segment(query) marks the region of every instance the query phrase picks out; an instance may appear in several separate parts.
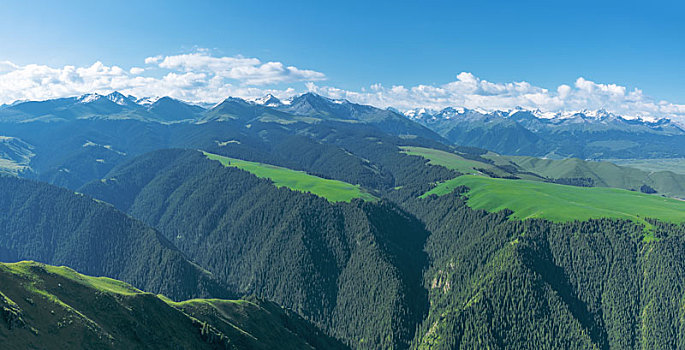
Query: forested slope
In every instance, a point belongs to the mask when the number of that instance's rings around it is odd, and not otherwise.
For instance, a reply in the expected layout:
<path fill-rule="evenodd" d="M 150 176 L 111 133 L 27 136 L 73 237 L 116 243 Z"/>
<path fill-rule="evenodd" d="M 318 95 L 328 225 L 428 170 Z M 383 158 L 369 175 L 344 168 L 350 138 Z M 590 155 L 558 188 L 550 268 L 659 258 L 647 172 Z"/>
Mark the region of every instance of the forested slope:
<path fill-rule="evenodd" d="M 109 205 L 70 191 L 42 183 L 10 177 L 0 177 L 0 257 L 0 261 L 10 262 L 29 259 L 52 264 L 69 266 L 91 275 L 112 277 L 126 281 L 142 289 L 164 294 L 175 299 L 184 299 L 201 296 L 227 297 L 231 294 L 207 272 L 191 262 L 158 232 Z"/>
<path fill-rule="evenodd" d="M 478 349 L 482 348 L 519 349 L 595 348 L 604 349 L 648 348 L 653 349 L 670 349 L 683 347 L 682 309 L 684 273 L 682 255 L 685 244 L 685 226 L 653 222 L 656 240 L 648 243 L 642 241 L 643 227 L 627 221 L 604 219 L 559 224 L 537 219 L 522 221 L 508 220 L 509 212 L 489 213 L 471 210 L 457 193 L 444 196 L 405 201 L 407 208 L 424 222 L 432 233 L 425 246 L 432 264 L 425 275 L 424 285 L 429 290 L 430 312 L 418 332 L 412 347 L 431 349 Z"/>
<path fill-rule="evenodd" d="M 422 318 L 427 306 L 424 289 L 420 288 L 423 270 L 428 262 L 422 247 L 429 233 L 414 218 L 388 202 L 373 203 L 354 200 L 350 203 L 330 203 L 324 198 L 276 187 L 267 181 L 235 168 L 227 168 L 196 151 L 164 151 L 177 152 L 175 156 L 164 153 L 166 159 L 177 158 L 173 165 L 159 168 L 143 166 L 157 156 L 151 155 L 141 158 L 139 165 L 130 164 L 127 169 L 151 169 L 145 174 L 128 183 L 123 173 L 117 173 L 116 179 L 93 183 L 81 189 L 102 200 L 117 203 L 130 214 L 157 228 L 191 258 L 235 291 L 267 298 L 292 309 L 317 323 L 332 334 L 359 348 L 406 347 L 413 336 L 415 326 Z M 134 196 L 125 200 L 120 199 L 121 188 Z"/>

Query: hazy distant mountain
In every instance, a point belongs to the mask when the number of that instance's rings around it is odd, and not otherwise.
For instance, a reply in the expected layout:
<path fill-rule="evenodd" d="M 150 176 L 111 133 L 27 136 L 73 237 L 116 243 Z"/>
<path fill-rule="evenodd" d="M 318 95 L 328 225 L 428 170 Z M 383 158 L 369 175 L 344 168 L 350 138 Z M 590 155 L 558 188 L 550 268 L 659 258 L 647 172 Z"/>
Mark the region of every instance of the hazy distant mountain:
<path fill-rule="evenodd" d="M 76 97 L 55 99 L 43 101 L 31 101 L 15 103 L 4 107 L 0 110 L 0 122 L 31 122 L 35 121 L 54 122 L 81 119 L 131 119 L 147 121 L 166 122 L 187 119 L 196 120 L 204 112 L 204 108 L 167 97 L 155 99 L 138 99 L 132 96 L 126 96 L 118 92 L 114 92 L 107 95 L 103 95 L 96 93 L 87 94 Z"/>
<path fill-rule="evenodd" d="M 551 113 L 521 109 L 490 112 L 478 109 L 448 108 L 438 111 L 420 108 L 400 113 L 391 108 L 385 109 L 327 98 L 313 93 L 305 93 L 283 102 L 271 94 L 252 101 L 230 97 L 208 109 L 168 97 L 139 98 L 115 92 L 107 95 L 93 93 L 76 97 L 39 101 L 17 102 L 0 108 L 0 123 L 61 122 L 79 120 L 132 120 L 165 124 L 174 123 L 234 122 L 236 127 L 248 127 L 257 122 L 298 129 L 298 133 L 322 123 L 351 125 L 360 124 L 376 128 L 385 133 L 409 139 L 418 137 L 442 143 L 488 149 L 502 154 L 540 156 L 555 158 L 576 157 L 584 159 L 623 158 L 657 158 L 685 156 L 685 129 L 669 119 L 656 119 L 629 118 L 604 111 L 590 111 Z"/>
<path fill-rule="evenodd" d="M 189 120 L 195 120 L 204 110 L 203 108 L 198 106 L 189 104 L 179 100 L 168 97 L 163 97 L 158 99 L 147 107 L 148 112 L 157 117 L 158 120 L 168 121 Z"/>
<path fill-rule="evenodd" d="M 506 154 L 559 157 L 600 158 L 642 158 L 682 156 L 682 147 L 685 143 L 685 129 L 669 119 L 658 119 L 628 118 L 602 110 L 558 113 L 549 113 L 519 109 L 488 112 L 481 110 L 446 108 L 438 112 L 425 109 L 416 109 L 405 112 L 406 116 L 428 127 L 455 144 L 479 147 Z"/>
<path fill-rule="evenodd" d="M 353 103 L 346 100 L 337 100 L 331 99 L 312 93 L 308 93 L 295 97 L 290 103 L 279 108 L 282 111 L 297 115 L 336 121 L 341 121 L 351 123 L 359 122 L 374 125 L 386 132 L 396 135 L 402 135 L 414 137 L 418 136 L 429 139 L 440 140 L 441 138 L 432 131 L 417 124 L 400 114 L 390 110 L 386 110 L 367 105 L 362 105 Z"/>

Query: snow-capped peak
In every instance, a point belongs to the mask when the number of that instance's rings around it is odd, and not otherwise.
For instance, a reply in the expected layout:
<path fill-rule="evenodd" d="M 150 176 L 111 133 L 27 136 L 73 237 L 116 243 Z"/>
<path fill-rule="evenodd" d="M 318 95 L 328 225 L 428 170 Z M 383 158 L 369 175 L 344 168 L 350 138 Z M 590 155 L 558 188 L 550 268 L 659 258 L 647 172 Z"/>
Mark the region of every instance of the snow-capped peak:
<path fill-rule="evenodd" d="M 131 98 L 124 95 L 117 91 L 114 91 L 106 96 L 107 99 L 119 105 L 125 106 L 133 102 Z"/>
<path fill-rule="evenodd" d="M 152 97 L 145 97 L 135 100 L 135 104 L 136 103 L 142 106 L 148 106 L 153 104 L 158 101 L 162 97 L 156 96 Z"/>
<path fill-rule="evenodd" d="M 84 94 L 77 98 L 78 103 L 86 104 L 89 103 L 96 101 L 103 97 L 103 96 L 97 93 L 91 93 L 87 94 Z"/>
<path fill-rule="evenodd" d="M 466 114 L 475 113 L 491 117 L 526 119 L 532 117 L 545 121 L 554 122 L 554 121 L 568 123 L 603 123 L 601 124 L 628 122 L 653 124 L 666 121 L 676 123 L 675 120 L 668 118 L 658 118 L 649 116 L 629 115 L 618 115 L 605 109 L 587 110 L 543 111 L 539 109 L 529 109 L 522 107 L 516 107 L 506 110 L 493 110 L 489 111 L 479 108 L 471 109 L 461 108 L 447 107 L 438 112 L 425 108 L 415 108 L 403 111 L 403 114 L 410 119 L 425 122 L 453 119 Z"/>
<path fill-rule="evenodd" d="M 262 105 L 268 107 L 278 107 L 284 104 L 277 98 L 271 94 L 268 94 L 260 98 L 258 98 L 253 101 L 255 104 Z"/>
<path fill-rule="evenodd" d="M 437 112 L 433 110 L 425 108 L 413 108 L 415 109 L 406 110 L 403 114 L 407 117 L 411 119 L 423 119 L 433 117 Z"/>

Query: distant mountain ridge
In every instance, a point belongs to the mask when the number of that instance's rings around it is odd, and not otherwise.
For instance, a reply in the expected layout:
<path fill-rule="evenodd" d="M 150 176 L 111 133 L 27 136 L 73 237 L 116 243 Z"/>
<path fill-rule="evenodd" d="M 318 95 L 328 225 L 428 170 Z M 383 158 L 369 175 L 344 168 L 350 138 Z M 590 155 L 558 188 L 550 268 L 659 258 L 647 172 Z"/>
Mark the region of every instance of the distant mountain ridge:
<path fill-rule="evenodd" d="M 0 122 L 18 122 L 22 123 L 39 121 L 44 122 L 60 122 L 79 119 L 131 119 L 145 121 L 170 122 L 189 119 L 196 120 L 205 109 L 185 102 L 168 97 L 154 98 L 137 98 L 133 96 L 127 96 L 116 91 L 106 95 L 95 93 L 84 94 L 80 96 L 39 101 L 30 101 L 18 102 L 0 107 Z"/>
<path fill-rule="evenodd" d="M 247 122 L 256 119 L 263 121 L 273 121 L 282 123 L 299 122 L 315 123 L 324 120 L 353 123 L 363 123 L 375 125 L 392 134 L 417 136 L 433 139 L 441 138 L 429 129 L 412 121 L 400 113 L 370 106 L 352 103 L 346 100 L 337 100 L 324 97 L 314 93 L 307 93 L 282 101 L 270 94 L 255 100 L 247 100 L 235 97 L 230 97 L 208 109 L 186 102 L 169 97 L 148 97 L 140 98 L 125 95 L 116 91 L 106 95 L 92 93 L 74 97 L 37 101 L 18 102 L 10 105 L 3 105 L 0 109 L 0 123 L 55 122 L 83 119 L 134 120 L 149 122 L 172 123 L 180 122 L 201 123 L 213 121 L 241 120 Z"/>
<path fill-rule="evenodd" d="M 438 111 L 425 108 L 418 108 L 407 110 L 402 113 L 409 118 L 424 124 L 438 123 L 457 118 L 485 119 L 490 118 L 499 118 L 530 123 L 531 127 L 535 122 L 545 125 L 559 126 L 573 124 L 600 124 L 609 125 L 613 124 L 640 125 L 653 129 L 666 128 L 673 132 L 679 133 L 685 133 L 685 128 L 675 121 L 667 117 L 658 118 L 628 117 L 613 113 L 603 109 L 593 110 L 550 112 L 544 112 L 540 110 L 532 110 L 520 108 L 505 110 L 486 111 L 481 109 L 473 109 L 448 107 Z"/>
<path fill-rule="evenodd" d="M 667 118 L 653 119 L 636 117 L 631 118 L 608 112 L 604 110 L 550 113 L 537 110 L 514 109 L 507 111 L 486 111 L 477 109 L 455 108 L 449 107 L 439 111 L 422 108 L 405 111 L 404 115 L 436 132 L 454 144 L 484 148 L 503 154 L 559 158 L 576 157 L 586 159 L 680 157 L 685 155 L 682 150 L 685 145 L 685 128 L 677 122 Z"/>
<path fill-rule="evenodd" d="M 200 124 L 216 122 L 229 122 L 248 128 L 257 122 L 301 130 L 323 123 L 355 125 L 364 124 L 385 133 L 407 139 L 422 138 L 449 145 L 468 146 L 491 150 L 501 154 L 543 157 L 555 159 L 574 157 L 583 159 L 668 158 L 685 157 L 685 127 L 668 118 L 655 119 L 626 117 L 603 110 L 553 113 L 518 108 L 506 111 L 492 111 L 451 107 L 438 111 L 421 108 L 400 112 L 392 108 L 382 109 L 341 99 L 333 99 L 309 92 L 283 101 L 270 94 L 253 100 L 230 97 L 209 108 L 167 97 L 138 98 L 114 92 L 106 95 L 93 93 L 75 97 L 38 101 L 18 102 L 0 107 L 0 124 L 7 126 L 38 122 L 45 123 L 76 121 L 132 121 L 163 124 Z M 33 143 L 20 135 L 7 134 L 24 140 Z"/>

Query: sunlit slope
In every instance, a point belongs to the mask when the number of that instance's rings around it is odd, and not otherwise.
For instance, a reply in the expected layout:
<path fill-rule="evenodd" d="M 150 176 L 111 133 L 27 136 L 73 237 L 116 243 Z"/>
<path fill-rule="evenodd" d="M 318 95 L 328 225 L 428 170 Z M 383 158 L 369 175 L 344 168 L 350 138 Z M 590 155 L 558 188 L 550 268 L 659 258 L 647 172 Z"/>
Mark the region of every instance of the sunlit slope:
<path fill-rule="evenodd" d="M 278 187 L 286 187 L 297 191 L 308 192 L 327 199 L 331 202 L 348 202 L 353 199 L 358 198 L 369 201 L 375 201 L 377 198 L 363 190 L 360 186 L 351 184 L 341 181 L 321 178 L 304 172 L 262 163 L 253 162 L 227 157 L 205 152 L 203 152 L 209 159 L 219 161 L 225 166 L 235 167 L 249 172 L 260 178 L 270 179 Z"/>
<path fill-rule="evenodd" d="M 522 156 L 493 156 L 493 160 L 499 157 L 515 163 L 523 169 L 550 178 L 592 178 L 596 186 L 630 189 L 638 189 L 644 184 L 657 189 L 659 193 L 679 197 L 685 197 L 685 175 L 679 174 L 669 171 L 647 171 L 626 166 L 621 166 L 608 162 L 585 161 L 580 159 L 574 158 L 559 160 L 542 159 Z"/>
<path fill-rule="evenodd" d="M 274 304 L 254 299 L 244 300 L 196 299 L 183 302 L 173 302 L 165 297 L 143 292 L 123 282 L 107 278 L 86 276 L 66 267 L 56 267 L 29 261 L 8 264 L 0 262 L 0 349 L 164 349 L 171 348 L 194 349 L 330 349 L 344 349 L 344 345 L 324 335 L 316 328 L 295 314 Z"/>
<path fill-rule="evenodd" d="M 491 212 L 509 209 L 514 212 L 513 217 L 518 219 L 533 218 L 543 218 L 558 222 L 576 220 L 584 220 L 604 217 L 626 219 L 643 222 L 643 218 L 653 218 L 670 222 L 685 222 L 685 201 L 620 189 L 594 187 L 588 188 L 522 180 L 496 179 L 480 176 L 466 175 L 442 183 L 422 196 L 448 194 L 461 185 L 470 188 L 467 193 L 469 206 L 476 209 L 483 209 Z"/>
<path fill-rule="evenodd" d="M 420 156 L 429 160 L 429 164 L 439 165 L 466 174 L 481 174 L 493 177 L 501 177 L 514 176 L 522 179 L 538 181 L 554 181 L 554 179 L 589 179 L 595 187 L 608 187 L 632 190 L 640 190 L 644 184 L 654 189 L 660 194 L 680 198 L 685 198 L 685 175 L 667 171 L 646 171 L 639 169 L 621 166 L 608 162 L 587 161 L 575 158 L 558 160 L 544 159 L 526 156 L 503 156 L 490 152 L 480 157 L 486 161 L 480 161 L 467 159 L 457 154 L 434 149 L 419 147 L 403 147 L 403 153 Z"/>
<path fill-rule="evenodd" d="M 449 169 L 457 171 L 464 174 L 481 174 L 484 170 L 492 173 L 498 176 L 507 176 L 512 174 L 498 168 L 491 164 L 476 160 L 468 159 L 456 154 L 440 150 L 430 148 L 410 146 L 401 147 L 403 153 L 410 155 L 419 156 L 429 160 L 429 164 L 442 166 Z"/>

